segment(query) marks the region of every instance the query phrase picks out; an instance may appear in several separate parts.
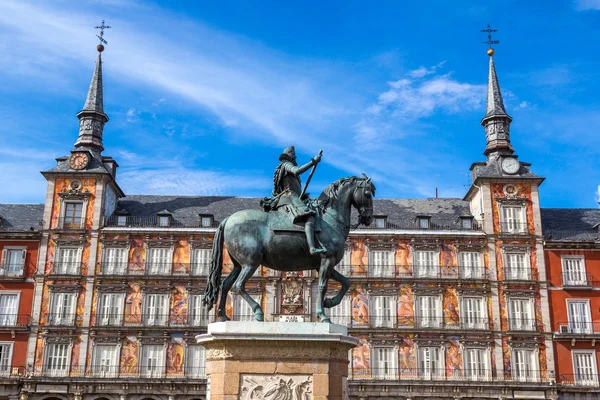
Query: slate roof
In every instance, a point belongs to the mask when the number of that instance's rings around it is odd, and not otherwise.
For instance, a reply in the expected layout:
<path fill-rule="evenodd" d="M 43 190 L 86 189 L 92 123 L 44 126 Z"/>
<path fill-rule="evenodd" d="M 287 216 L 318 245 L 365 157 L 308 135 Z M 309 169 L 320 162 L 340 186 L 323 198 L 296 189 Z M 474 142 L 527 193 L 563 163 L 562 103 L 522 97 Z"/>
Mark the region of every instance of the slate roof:
<path fill-rule="evenodd" d="M 44 205 L 42 204 L 0 204 L 0 231 L 36 231 L 41 229 L 41 222 L 43 217 Z"/>
<path fill-rule="evenodd" d="M 599 228 L 600 222 L 600 208 L 591 209 L 581 208 L 575 208 L 571 209 L 565 208 L 541 208 L 542 227 L 544 238 L 548 241 L 600 241 L 600 232 Z"/>
<path fill-rule="evenodd" d="M 62 173 L 66 172 L 75 173 L 96 173 L 111 174 L 107 167 L 102 163 L 98 156 L 93 152 L 93 157 L 91 157 L 88 164 L 85 169 L 81 171 L 72 169 L 69 162 L 69 156 L 65 156 L 57 158 L 57 166 L 47 171 L 44 171 L 44 173 Z"/>

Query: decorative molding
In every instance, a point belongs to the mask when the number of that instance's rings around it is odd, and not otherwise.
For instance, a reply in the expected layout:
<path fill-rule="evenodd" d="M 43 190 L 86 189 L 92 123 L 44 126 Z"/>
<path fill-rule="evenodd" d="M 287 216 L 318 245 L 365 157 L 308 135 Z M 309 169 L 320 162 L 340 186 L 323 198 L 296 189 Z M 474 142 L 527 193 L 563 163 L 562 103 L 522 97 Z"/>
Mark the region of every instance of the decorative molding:
<path fill-rule="evenodd" d="M 448 342 L 450 340 L 442 335 L 439 337 L 419 337 L 418 335 L 413 338 L 413 342 L 418 346 L 443 346 Z"/>
<path fill-rule="evenodd" d="M 285 311 L 289 313 L 293 313 L 300 307 L 302 307 L 303 303 L 302 295 L 303 285 L 302 281 L 299 277 L 290 276 L 290 274 L 286 274 L 286 278 L 282 282 L 281 289 L 282 297 L 282 307 Z"/>
<path fill-rule="evenodd" d="M 393 295 L 397 296 L 399 294 L 398 290 L 399 291 L 398 287 L 392 286 L 394 287 L 374 287 L 370 284 L 367 284 L 367 290 L 369 295 Z"/>
<path fill-rule="evenodd" d="M 278 375 L 267 374 L 263 375 L 251 374 L 242 374 L 240 377 L 240 388 L 241 400 L 252 400 L 256 399 L 267 400 L 301 400 L 312 399 L 312 376 L 308 375 Z"/>
<path fill-rule="evenodd" d="M 459 252 L 471 251 L 474 252 L 481 252 L 483 253 L 487 247 L 487 244 L 482 240 L 476 242 L 470 241 L 469 242 L 465 241 L 458 241 L 458 240 L 454 242 L 454 245 L 458 253 Z"/>
<path fill-rule="evenodd" d="M 200 285 L 192 286 L 191 282 L 189 282 L 187 287 L 186 288 L 187 293 L 190 295 L 200 295 L 204 294 L 205 289 L 204 286 L 198 286 Z"/>
<path fill-rule="evenodd" d="M 257 346 L 255 342 L 250 345 L 250 341 L 236 340 L 235 344 L 233 343 L 216 347 L 212 347 L 212 343 L 207 345 L 206 356 L 207 361 L 216 361 L 234 358 L 238 360 L 261 359 L 277 359 L 281 360 L 286 359 L 300 359 L 305 360 L 310 358 L 312 360 L 322 359 L 331 360 L 348 361 L 348 349 L 347 345 L 337 346 L 333 343 L 317 343 L 310 341 L 273 341 L 263 346 Z"/>
<path fill-rule="evenodd" d="M 138 339 L 140 343 L 145 344 L 162 344 L 166 345 L 169 341 L 170 339 L 171 338 L 167 335 L 163 336 L 138 336 Z"/>
<path fill-rule="evenodd" d="M 193 236 L 192 235 L 188 241 L 191 250 L 198 249 L 212 249 L 213 242 L 213 238 L 209 239 L 202 237 L 198 240 L 194 240 Z"/>
<path fill-rule="evenodd" d="M 439 252 L 441 249 L 441 242 L 439 239 L 429 240 L 419 240 L 412 238 L 409 245 L 413 251 L 418 250 L 430 250 Z"/>
<path fill-rule="evenodd" d="M 103 292 L 105 293 L 109 292 L 116 293 L 126 293 L 130 288 L 129 284 L 122 282 L 124 283 L 105 283 L 99 282 L 96 286 L 96 290 L 99 292 Z"/>
<path fill-rule="evenodd" d="M 506 289 L 504 290 L 506 298 L 518 297 L 536 298 L 537 291 L 534 289 L 529 290 L 527 289 Z"/>
<path fill-rule="evenodd" d="M 484 347 L 489 349 L 490 347 L 494 342 L 495 341 L 491 338 L 481 339 L 466 339 L 462 337 L 458 340 L 463 346 L 464 347 Z"/>
<path fill-rule="evenodd" d="M 462 296 L 477 295 L 487 295 L 490 291 L 491 289 L 492 288 L 485 283 L 479 288 L 462 288 L 460 284 L 457 287 L 457 293 Z"/>
<path fill-rule="evenodd" d="M 62 238 L 58 237 L 53 239 L 54 243 L 58 246 L 78 246 L 76 247 L 82 246 L 86 241 L 85 235 L 81 235 L 80 234 L 78 239 L 72 238 Z"/>
<path fill-rule="evenodd" d="M 78 293 L 82 286 L 81 283 L 77 282 L 78 283 L 50 283 L 48 284 L 48 288 L 51 293 Z"/>
<path fill-rule="evenodd" d="M 73 336 L 62 334 L 55 333 L 51 334 L 43 334 L 46 344 L 71 344 L 75 336 L 73 334 Z"/>
<path fill-rule="evenodd" d="M 163 248 L 167 247 L 168 248 L 174 248 L 175 244 L 177 243 L 177 239 L 172 235 L 168 237 L 160 237 L 160 235 L 158 239 L 150 239 L 150 235 L 146 235 L 145 240 L 145 241 L 147 248 L 156 247 Z"/>
<path fill-rule="evenodd" d="M 73 189 L 67 190 L 66 188 L 59 192 L 58 195 L 63 201 L 66 200 L 70 200 L 87 201 L 92 194 L 86 189 L 83 192 L 79 189 Z"/>
<path fill-rule="evenodd" d="M 386 250 L 395 251 L 397 246 L 394 239 L 366 239 L 364 243 L 368 250 Z"/>
<path fill-rule="evenodd" d="M 144 293 L 171 293 L 173 289 L 173 287 L 170 283 L 170 282 L 158 284 L 151 284 L 147 282 L 145 282 L 140 285 L 140 290 Z"/>
<path fill-rule="evenodd" d="M 93 342 L 95 344 L 121 344 L 122 340 L 125 336 L 121 334 L 115 334 L 117 335 L 103 336 L 92 336 Z"/>
<path fill-rule="evenodd" d="M 521 348 L 536 349 L 539 347 L 540 343 L 537 339 L 538 338 L 534 338 L 534 341 L 530 341 L 514 340 L 512 339 L 508 340 L 508 344 L 514 349 L 515 348 Z"/>
<path fill-rule="evenodd" d="M 500 247 L 502 249 L 504 253 L 509 252 L 514 252 L 525 253 L 529 254 L 531 251 L 531 245 L 527 244 L 501 244 Z"/>
<path fill-rule="evenodd" d="M 522 196 L 511 196 L 507 195 L 506 197 L 496 197 L 494 198 L 499 204 L 504 205 L 509 205 L 526 206 L 529 201 L 526 197 Z"/>
<path fill-rule="evenodd" d="M 428 287 L 418 286 L 414 283 L 412 288 L 414 296 L 415 295 L 441 295 L 445 292 L 445 288 L 440 286 L 436 287 Z"/>
<path fill-rule="evenodd" d="M 129 248 L 131 243 L 131 238 L 129 234 L 128 233 L 127 238 L 123 239 L 107 239 L 105 235 L 104 234 L 100 236 L 99 240 L 103 247 L 106 248 L 112 248 L 116 247 L 125 248 Z"/>

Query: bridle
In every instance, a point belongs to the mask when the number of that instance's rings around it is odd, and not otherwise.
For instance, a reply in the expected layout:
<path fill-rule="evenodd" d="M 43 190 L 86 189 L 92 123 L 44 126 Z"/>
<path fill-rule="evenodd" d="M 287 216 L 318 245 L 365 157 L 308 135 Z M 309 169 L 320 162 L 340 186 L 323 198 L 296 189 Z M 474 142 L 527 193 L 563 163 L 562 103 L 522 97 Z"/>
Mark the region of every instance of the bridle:
<path fill-rule="evenodd" d="M 353 194 L 353 198 L 355 201 L 355 205 L 360 206 L 356 208 L 359 210 L 358 222 L 355 224 L 350 226 L 351 230 L 357 229 L 360 224 L 369 225 L 372 217 L 373 208 L 367 209 L 364 206 L 366 196 L 365 191 L 367 185 L 371 186 L 371 178 L 364 176 L 362 181 L 354 188 Z M 370 211 L 370 215 L 365 214 Z"/>

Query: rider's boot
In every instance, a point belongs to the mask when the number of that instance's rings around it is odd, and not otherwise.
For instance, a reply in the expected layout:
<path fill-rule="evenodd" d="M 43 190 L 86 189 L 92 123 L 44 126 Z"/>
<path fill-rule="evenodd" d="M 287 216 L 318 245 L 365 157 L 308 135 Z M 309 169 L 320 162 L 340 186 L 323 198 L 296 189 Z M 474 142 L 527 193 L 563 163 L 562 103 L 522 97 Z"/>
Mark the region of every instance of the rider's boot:
<path fill-rule="evenodd" d="M 310 218 L 305 224 L 305 232 L 309 248 L 309 251 L 311 255 L 326 253 L 326 249 L 322 247 L 316 247 L 315 244 L 314 218 Z"/>

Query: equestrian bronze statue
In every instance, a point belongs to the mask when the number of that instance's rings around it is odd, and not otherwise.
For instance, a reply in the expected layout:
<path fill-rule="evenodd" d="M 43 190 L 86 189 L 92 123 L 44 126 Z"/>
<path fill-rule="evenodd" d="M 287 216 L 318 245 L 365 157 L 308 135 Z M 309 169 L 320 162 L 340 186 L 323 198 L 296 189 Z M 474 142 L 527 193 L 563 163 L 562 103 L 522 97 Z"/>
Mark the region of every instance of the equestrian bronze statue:
<path fill-rule="evenodd" d="M 311 167 L 315 168 L 321 159 L 321 153 L 305 165 L 297 166 L 294 148 L 290 147 L 284 150 L 274 176 L 273 198 L 264 199 L 261 203 L 266 212 L 261 210 L 241 210 L 222 221 L 215 234 L 212 251 L 212 259 L 204 301 L 210 310 L 218 300 L 217 318 L 222 321 L 229 320 L 224 311 L 229 290 L 243 297 L 252 308 L 256 320 L 263 321 L 264 315 L 260 305 L 245 290 L 245 285 L 248 280 L 261 265 L 280 271 L 300 271 L 313 269 L 319 272 L 318 295 L 316 305 L 316 316 L 319 321 L 332 322 L 323 310 L 338 305 L 350 286 L 350 280 L 334 269 L 343 257 L 346 239 L 351 228 L 360 225 L 370 225 L 372 220 L 375 186 L 367 176 L 342 178 L 327 186 L 316 201 L 305 196 L 306 187 L 302 190 L 299 176 Z M 224 243 L 233 263 L 233 269 L 221 283 Z M 325 297 L 330 278 L 342 284 L 339 292 L 334 297 Z M 351 210 L 353 205 L 358 211 L 358 222 L 355 226 L 351 224 Z"/>

